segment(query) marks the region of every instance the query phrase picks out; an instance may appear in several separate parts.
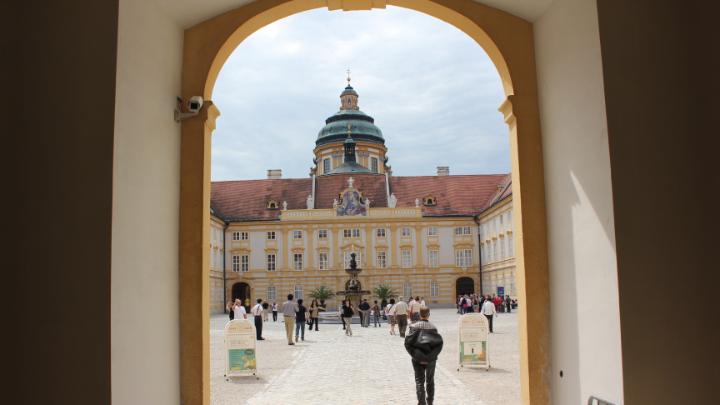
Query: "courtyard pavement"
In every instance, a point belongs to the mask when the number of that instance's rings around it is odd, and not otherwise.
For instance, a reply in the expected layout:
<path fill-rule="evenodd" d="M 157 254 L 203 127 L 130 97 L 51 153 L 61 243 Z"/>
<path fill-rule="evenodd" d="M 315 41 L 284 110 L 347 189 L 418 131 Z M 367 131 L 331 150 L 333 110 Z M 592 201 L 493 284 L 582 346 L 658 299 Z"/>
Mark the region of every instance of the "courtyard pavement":
<path fill-rule="evenodd" d="M 236 377 L 227 382 L 224 376 L 223 330 L 228 315 L 214 315 L 211 319 L 211 397 L 213 405 L 246 404 L 250 405 L 351 404 L 416 404 L 413 371 L 409 356 L 404 348 L 402 337 L 389 335 L 389 326 L 361 328 L 359 324 L 353 324 L 353 337 L 346 337 L 340 324 L 319 324 L 319 331 L 306 331 L 305 341 L 292 346 L 287 344 L 282 316 L 277 322 L 269 321 L 264 324 L 263 335 L 267 340 L 257 342 L 257 357 L 258 377 Z M 435 375 L 436 391 L 434 404 L 439 405 L 473 404 L 478 405 L 514 405 L 520 403 L 517 315 L 500 313 L 495 320 L 494 332 L 489 338 L 490 371 L 480 368 L 457 370 L 458 354 L 458 315 L 454 309 L 432 309 L 430 320 L 436 325 L 444 340 L 444 347 L 438 361 Z"/>

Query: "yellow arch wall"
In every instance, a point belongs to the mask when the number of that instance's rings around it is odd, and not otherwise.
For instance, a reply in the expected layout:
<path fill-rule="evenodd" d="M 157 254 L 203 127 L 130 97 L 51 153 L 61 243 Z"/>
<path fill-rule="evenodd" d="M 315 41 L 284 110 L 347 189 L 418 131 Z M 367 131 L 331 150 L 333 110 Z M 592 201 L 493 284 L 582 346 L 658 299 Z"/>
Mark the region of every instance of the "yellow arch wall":
<path fill-rule="evenodd" d="M 210 405 L 209 352 L 209 272 L 208 258 L 210 210 L 210 138 L 219 112 L 210 100 L 217 75 L 229 55 L 244 39 L 263 26 L 290 15 L 317 8 L 360 10 L 394 5 L 422 12 L 452 24 L 474 39 L 488 54 L 498 70 L 507 98 L 500 108 L 509 127 L 515 212 L 514 220 L 518 294 L 523 306 L 519 320 L 520 344 L 521 396 L 524 404 L 541 405 L 550 404 L 549 331 L 549 296 L 545 204 L 542 154 L 532 24 L 502 11 L 468 0 L 264 0 L 256 1 L 212 18 L 185 31 L 183 56 L 182 93 L 184 98 L 202 94 L 207 101 L 199 116 L 183 121 L 181 148 L 180 245 L 181 397 L 185 405 Z"/>

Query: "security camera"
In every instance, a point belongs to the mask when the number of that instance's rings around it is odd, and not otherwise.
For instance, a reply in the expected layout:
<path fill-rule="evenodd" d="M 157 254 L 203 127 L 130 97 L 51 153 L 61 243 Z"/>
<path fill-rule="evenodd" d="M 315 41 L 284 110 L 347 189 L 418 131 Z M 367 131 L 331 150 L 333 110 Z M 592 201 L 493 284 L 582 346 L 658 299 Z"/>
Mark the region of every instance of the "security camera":
<path fill-rule="evenodd" d="M 194 113 L 198 113 L 202 107 L 203 103 L 203 98 L 200 96 L 194 96 L 192 97 L 191 97 L 187 104 L 187 108 L 190 112 Z"/>
<path fill-rule="evenodd" d="M 174 114 L 174 118 L 177 123 L 183 120 L 197 115 L 200 111 L 203 105 L 203 98 L 200 96 L 193 96 L 188 100 L 185 109 L 189 112 L 183 112 L 179 110 L 182 108 L 182 99 L 178 97 L 177 99 L 178 103 L 178 108 L 175 109 Z"/>

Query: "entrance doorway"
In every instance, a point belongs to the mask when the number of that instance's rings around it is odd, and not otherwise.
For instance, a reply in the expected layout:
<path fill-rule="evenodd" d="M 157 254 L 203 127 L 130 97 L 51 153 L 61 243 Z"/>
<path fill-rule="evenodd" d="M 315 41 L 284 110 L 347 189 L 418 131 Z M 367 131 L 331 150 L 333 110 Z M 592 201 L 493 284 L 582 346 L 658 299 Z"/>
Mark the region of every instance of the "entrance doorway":
<path fill-rule="evenodd" d="M 456 280 L 456 295 L 474 294 L 474 282 L 472 278 L 466 277 L 461 277 Z"/>
<path fill-rule="evenodd" d="M 243 282 L 233 284 L 231 294 L 233 302 L 236 299 L 240 299 L 244 306 L 248 307 L 251 304 L 250 287 L 248 284 Z"/>

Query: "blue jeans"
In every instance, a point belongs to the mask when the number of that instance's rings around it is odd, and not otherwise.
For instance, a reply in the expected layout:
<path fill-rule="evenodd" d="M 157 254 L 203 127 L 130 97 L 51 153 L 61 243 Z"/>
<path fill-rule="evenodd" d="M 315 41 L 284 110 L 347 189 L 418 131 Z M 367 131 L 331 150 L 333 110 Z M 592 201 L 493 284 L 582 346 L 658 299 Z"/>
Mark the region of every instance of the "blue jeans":
<path fill-rule="evenodd" d="M 376 312 L 373 316 L 373 320 L 374 324 L 375 327 L 380 326 L 380 315 L 377 313 Z"/>
<path fill-rule="evenodd" d="M 295 337 L 297 342 L 299 335 L 304 342 L 305 322 L 306 321 L 302 321 L 296 320 L 295 327 Z"/>

